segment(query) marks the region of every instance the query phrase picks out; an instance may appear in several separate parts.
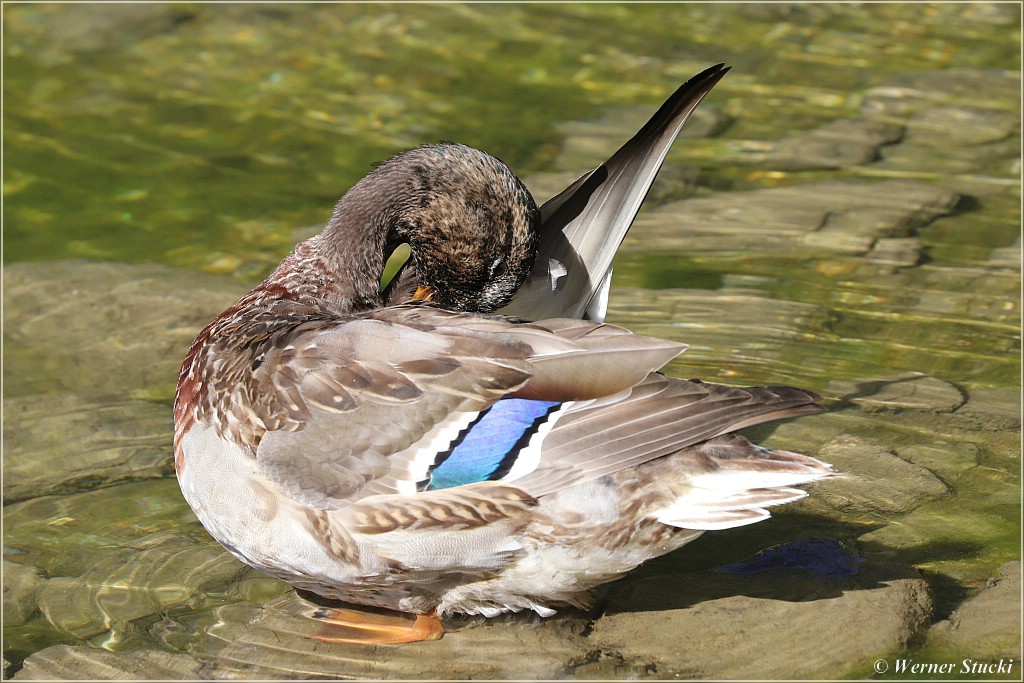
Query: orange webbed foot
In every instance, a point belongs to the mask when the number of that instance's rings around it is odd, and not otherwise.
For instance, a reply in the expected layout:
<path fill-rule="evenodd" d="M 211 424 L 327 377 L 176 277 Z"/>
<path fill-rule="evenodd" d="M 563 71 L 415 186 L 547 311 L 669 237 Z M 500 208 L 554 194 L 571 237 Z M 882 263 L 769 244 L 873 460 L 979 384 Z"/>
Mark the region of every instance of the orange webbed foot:
<path fill-rule="evenodd" d="M 313 616 L 331 626 L 331 632 L 313 636 L 317 640 L 330 643 L 383 644 L 393 644 L 437 640 L 443 636 L 445 630 L 440 618 L 433 613 L 416 615 L 380 610 L 374 611 L 340 608 L 320 608 Z"/>

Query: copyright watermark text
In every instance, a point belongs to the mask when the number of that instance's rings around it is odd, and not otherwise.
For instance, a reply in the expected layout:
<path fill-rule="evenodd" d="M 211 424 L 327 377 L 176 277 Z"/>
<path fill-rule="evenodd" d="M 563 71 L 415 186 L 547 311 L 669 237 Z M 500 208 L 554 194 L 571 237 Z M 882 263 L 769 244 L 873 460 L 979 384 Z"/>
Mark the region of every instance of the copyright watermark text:
<path fill-rule="evenodd" d="M 1016 671 L 1020 674 L 1020 663 L 1012 659 L 1001 659 L 997 661 L 982 661 L 966 658 L 959 661 L 941 662 L 918 662 L 910 658 L 898 658 L 891 660 L 879 659 L 874 662 L 873 668 L 876 674 L 960 675 L 969 674 L 997 674 L 1012 675 L 1016 666 Z"/>

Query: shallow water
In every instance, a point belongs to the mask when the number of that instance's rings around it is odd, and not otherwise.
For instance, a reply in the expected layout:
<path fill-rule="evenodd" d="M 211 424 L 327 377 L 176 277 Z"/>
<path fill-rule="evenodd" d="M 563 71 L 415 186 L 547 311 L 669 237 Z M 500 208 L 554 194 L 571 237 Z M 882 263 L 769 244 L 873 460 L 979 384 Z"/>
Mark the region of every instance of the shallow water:
<path fill-rule="evenodd" d="M 1016 657 L 1011 679 L 1020 675 L 1019 585 L 1020 531 L 1020 15 L 1011 4 L 873 5 L 14 5 L 4 6 L 4 657 L 7 676 L 284 677 L 893 677 L 898 658 L 935 663 Z M 244 568 L 206 536 L 181 498 L 170 467 L 170 403 L 179 362 L 196 331 L 272 268 L 301 236 L 325 221 L 336 198 L 377 160 L 421 142 L 452 139 L 486 149 L 507 161 L 542 200 L 606 157 L 638 128 L 676 86 L 709 64 L 733 64 L 676 144 L 616 263 L 609 321 L 692 345 L 668 373 L 730 383 L 791 383 L 826 396 L 830 413 L 754 431 L 766 444 L 821 456 L 849 476 L 810 487 L 811 496 L 764 523 L 706 536 L 599 592 L 592 613 L 566 612 L 539 625 L 520 617 L 485 624 L 469 619 L 438 643 L 374 650 L 312 644 L 308 604 L 280 583 Z M 836 539 L 861 570 L 854 578 L 785 567 L 730 575 L 714 568 L 758 561 L 758 551 L 815 538 Z M 809 636 L 846 623 L 842 643 Z"/>

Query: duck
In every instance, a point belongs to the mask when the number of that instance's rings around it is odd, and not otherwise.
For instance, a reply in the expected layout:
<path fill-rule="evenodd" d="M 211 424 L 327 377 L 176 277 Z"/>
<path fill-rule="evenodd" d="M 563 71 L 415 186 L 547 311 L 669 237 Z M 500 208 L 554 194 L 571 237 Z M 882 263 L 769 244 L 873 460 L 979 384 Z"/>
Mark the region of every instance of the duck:
<path fill-rule="evenodd" d="M 684 343 L 647 336 L 604 322 L 613 257 L 675 137 L 697 104 L 728 69 L 719 64 L 685 83 L 638 134 L 606 162 L 539 208 L 521 180 L 501 160 L 472 147 L 450 142 L 417 147 L 383 161 L 341 197 L 322 231 L 297 246 L 266 279 L 201 330 L 184 357 L 174 403 L 174 468 L 183 496 L 207 532 L 240 561 L 303 591 L 353 606 L 317 613 L 339 629 L 329 642 L 397 643 L 440 638 L 447 615 L 496 615 L 527 610 L 547 618 L 563 607 L 588 608 L 591 589 L 622 576 L 648 560 L 674 551 L 705 533 L 765 520 L 771 507 L 804 498 L 800 485 L 830 476 L 832 467 L 810 456 L 755 445 L 735 432 L 745 426 L 822 412 L 817 393 L 785 386 L 734 387 L 669 376 L 659 371 L 687 348 Z M 388 286 L 380 286 L 386 260 L 401 244 L 409 244 L 410 257 Z"/>

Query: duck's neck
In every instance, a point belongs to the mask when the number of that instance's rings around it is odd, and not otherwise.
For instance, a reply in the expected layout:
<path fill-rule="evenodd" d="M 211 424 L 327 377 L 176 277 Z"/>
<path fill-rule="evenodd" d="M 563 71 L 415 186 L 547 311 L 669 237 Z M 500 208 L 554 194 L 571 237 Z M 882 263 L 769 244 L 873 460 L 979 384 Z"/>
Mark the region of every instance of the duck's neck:
<path fill-rule="evenodd" d="M 379 283 L 387 256 L 401 241 L 396 232 L 403 193 L 400 179 L 379 168 L 348 191 L 338 202 L 326 227 L 316 236 L 299 244 L 258 289 L 286 298 L 316 303 L 338 314 L 362 311 L 377 307 L 383 304 Z"/>

